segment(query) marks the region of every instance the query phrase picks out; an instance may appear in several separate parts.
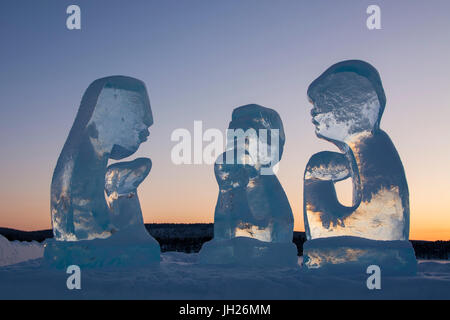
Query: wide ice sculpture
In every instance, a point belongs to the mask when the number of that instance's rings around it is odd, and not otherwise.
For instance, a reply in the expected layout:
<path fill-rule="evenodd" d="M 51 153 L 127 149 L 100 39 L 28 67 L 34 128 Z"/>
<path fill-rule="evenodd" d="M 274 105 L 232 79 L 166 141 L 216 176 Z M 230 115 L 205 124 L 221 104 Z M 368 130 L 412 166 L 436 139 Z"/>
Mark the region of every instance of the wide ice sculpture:
<path fill-rule="evenodd" d="M 217 158 L 214 168 L 215 174 L 219 187 L 219 194 L 215 211 L 214 226 L 214 239 L 204 244 L 200 252 L 200 262 L 210 264 L 229 264 L 253 266 L 297 266 L 297 250 L 293 242 L 293 214 L 287 198 L 281 185 L 274 173 L 277 164 L 282 155 L 285 139 L 283 125 L 280 117 L 276 111 L 257 105 L 253 104 L 236 108 L 233 112 L 227 135 L 227 151 Z"/>
<path fill-rule="evenodd" d="M 337 146 L 341 152 L 324 151 L 313 155 L 307 164 L 304 176 L 304 218 L 307 240 L 304 246 L 304 265 L 311 270 L 316 268 L 362 272 L 371 264 L 379 265 L 385 273 L 414 273 L 416 269 L 416 262 L 413 249 L 409 241 L 409 194 L 405 175 L 401 160 L 389 136 L 380 129 L 380 122 L 386 100 L 380 77 L 376 69 L 366 62 L 353 60 L 338 63 L 329 68 L 308 87 L 308 96 L 313 106 L 311 113 L 318 137 L 326 140 Z M 335 182 L 352 178 L 353 188 L 353 206 L 343 206 L 336 197 Z"/>
<path fill-rule="evenodd" d="M 143 82 L 133 78 L 121 76 L 113 76 L 96 80 L 88 88 L 83 96 L 80 107 L 71 130 L 58 160 L 53 176 L 51 188 L 51 211 L 54 239 L 46 244 L 45 256 L 53 265 L 64 266 L 71 264 L 95 266 L 106 265 L 137 264 L 160 261 L 160 249 L 158 244 L 145 230 L 136 189 L 150 171 L 151 163 L 149 159 L 137 159 L 131 162 L 116 163 L 107 168 L 109 159 L 119 160 L 127 157 L 136 152 L 142 142 L 146 141 L 149 134 L 148 128 L 154 123 L 147 92 Z"/>

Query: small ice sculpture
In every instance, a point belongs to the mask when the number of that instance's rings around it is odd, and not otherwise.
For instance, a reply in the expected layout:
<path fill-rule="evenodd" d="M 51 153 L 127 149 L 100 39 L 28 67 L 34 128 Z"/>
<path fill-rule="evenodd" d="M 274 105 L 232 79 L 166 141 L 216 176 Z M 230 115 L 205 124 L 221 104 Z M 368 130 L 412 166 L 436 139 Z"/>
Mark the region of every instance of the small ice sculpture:
<path fill-rule="evenodd" d="M 142 261 L 159 261 L 159 246 L 150 235 L 146 236 L 136 188 L 149 173 L 151 165 L 150 159 L 143 159 L 111 165 L 107 173 L 108 161 L 126 158 L 136 152 L 142 142 L 146 141 L 149 134 L 148 128 L 154 123 L 146 88 L 143 82 L 133 78 L 121 76 L 113 76 L 96 80 L 86 90 L 72 128 L 58 160 L 53 176 L 51 188 L 51 210 L 54 240 L 47 243 L 45 255 L 53 263 L 60 266 L 68 264 L 87 265 L 101 265 L 129 263 L 136 257 Z M 106 190 L 109 199 L 104 199 Z M 122 198 L 126 194 L 130 199 Z"/>
<path fill-rule="evenodd" d="M 414 272 L 416 264 L 413 249 L 408 240 L 409 234 L 409 194 L 405 175 L 401 160 L 389 136 L 379 127 L 386 100 L 380 77 L 376 69 L 366 62 L 354 60 L 339 63 L 332 66 L 308 87 L 308 96 L 313 106 L 311 113 L 318 137 L 336 145 L 341 152 L 324 151 L 313 155 L 307 164 L 304 176 L 304 217 L 307 241 L 304 247 L 304 265 L 309 268 L 320 268 L 329 264 L 356 263 L 360 262 L 376 264 L 383 264 L 385 272 L 389 270 L 393 272 Z M 337 198 L 334 184 L 339 181 L 351 178 L 353 185 L 353 205 L 350 207 L 342 205 Z M 335 237 L 327 241 L 322 238 Z M 369 241 L 383 241 L 378 243 Z M 385 255 L 390 252 L 389 258 Z"/>
<path fill-rule="evenodd" d="M 219 195 L 215 211 L 214 226 L 214 240 L 204 244 L 200 253 L 200 259 L 201 263 L 218 264 L 231 264 L 261 266 L 295 266 L 297 262 L 297 250 L 293 242 L 293 214 L 287 198 L 281 185 L 274 173 L 274 168 L 282 156 L 285 139 L 283 125 L 277 111 L 254 104 L 236 108 L 233 112 L 228 132 L 227 151 L 216 159 L 214 169 L 219 188 Z"/>

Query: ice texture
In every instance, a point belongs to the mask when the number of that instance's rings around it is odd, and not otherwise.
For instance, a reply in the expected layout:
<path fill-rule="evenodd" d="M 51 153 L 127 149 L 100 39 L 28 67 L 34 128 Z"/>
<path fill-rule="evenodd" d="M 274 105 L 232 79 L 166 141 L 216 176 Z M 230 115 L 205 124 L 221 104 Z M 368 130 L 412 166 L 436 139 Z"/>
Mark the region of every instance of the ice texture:
<path fill-rule="evenodd" d="M 393 143 L 386 132 L 380 129 L 380 120 L 385 107 L 386 99 L 379 74 L 374 67 L 363 61 L 351 60 L 333 65 L 311 84 L 308 89 L 308 97 L 313 106 L 311 113 L 317 136 L 336 145 L 341 152 L 324 151 L 313 155 L 307 164 L 304 176 L 304 219 L 307 239 L 311 240 L 332 237 L 352 236 L 377 241 L 407 241 L 409 237 L 409 198 L 408 187 L 402 163 Z M 336 195 L 335 182 L 352 178 L 353 190 L 352 206 L 345 206 L 340 203 Z M 338 247 L 340 242 L 335 238 L 334 244 Z M 409 254 L 414 254 L 409 244 Z M 323 258 L 327 255 L 324 251 Z"/>
<path fill-rule="evenodd" d="M 123 233 L 120 231 L 113 234 L 108 238 L 104 239 L 99 239 L 72 241 L 55 241 L 52 239 L 47 240 L 45 244 L 44 257 L 46 263 L 59 269 L 65 269 L 71 265 L 77 265 L 84 268 L 118 267 L 125 268 L 132 267 L 157 266 L 160 261 L 160 248 L 159 244 L 154 238 L 149 235 L 145 237 L 140 234 L 134 237 L 128 237 L 130 233 Z"/>
<path fill-rule="evenodd" d="M 321 238 L 305 242 L 303 248 L 303 262 L 307 270 L 319 271 L 323 273 L 338 274 L 364 274 L 368 266 L 373 265 L 381 266 L 382 276 L 414 275 L 417 271 L 417 266 L 415 256 L 410 252 L 414 249 L 409 241 L 394 240 L 392 241 L 378 241 L 350 236 L 337 237 Z"/>
<path fill-rule="evenodd" d="M 298 268 L 297 250 L 295 246 L 292 242 L 271 242 L 263 241 L 253 238 L 244 236 L 240 236 L 225 240 L 220 240 L 214 239 L 204 244 L 203 245 L 199 255 L 199 260 L 201 264 L 227 265 L 264 268 L 269 267 L 283 267 Z"/>
<path fill-rule="evenodd" d="M 104 193 L 106 168 L 109 159 L 122 159 L 134 153 L 149 134 L 148 129 L 153 123 L 149 100 L 144 83 L 137 79 L 121 76 L 113 76 L 96 80 L 87 89 L 82 99 L 80 107 L 71 130 L 60 155 L 53 175 L 51 187 L 51 212 L 54 235 L 56 240 L 75 241 L 109 237 L 114 231 Z"/>
<path fill-rule="evenodd" d="M 262 174 L 262 170 L 271 166 L 281 158 L 285 141 L 284 129 L 281 119 L 276 111 L 257 105 L 253 104 L 237 108 L 233 111 L 232 120 L 229 125 L 229 129 L 255 130 L 257 135 L 248 137 L 247 143 L 241 144 L 236 140 L 227 141 L 227 151 L 217 158 L 214 168 L 216 179 L 219 186 L 219 194 L 215 211 L 214 224 L 214 239 L 203 246 L 200 255 L 200 261 L 207 263 L 213 263 L 222 264 L 231 263 L 256 264 L 260 263 L 265 264 L 277 264 L 295 264 L 297 252 L 293 243 L 293 214 L 288 200 L 280 183 L 275 174 Z M 251 143 L 248 139 L 259 139 L 260 129 L 269 131 L 267 135 L 271 137 L 259 145 L 267 151 L 258 149 L 258 153 L 252 153 L 249 149 Z M 276 144 L 270 132 L 273 128 L 277 130 L 275 136 L 279 139 Z M 254 157 L 249 161 L 241 161 L 239 154 L 243 157 Z M 234 162 L 227 161 L 231 154 L 234 158 Z M 268 156 L 272 157 L 271 161 L 260 158 Z M 280 254 L 273 254 L 278 248 Z M 278 258 L 284 254 L 285 259 Z"/>
<path fill-rule="evenodd" d="M 145 228 L 136 187 L 147 177 L 151 167 L 151 159 L 141 158 L 127 162 L 118 162 L 107 167 L 109 159 L 118 160 L 129 156 L 136 152 L 142 142 L 146 141 L 149 134 L 148 128 L 152 125 L 153 119 L 148 96 L 144 83 L 137 79 L 121 76 L 113 76 L 94 81 L 85 92 L 76 118 L 57 163 L 52 180 L 51 193 L 51 208 L 54 239 L 47 241 L 44 255 L 47 261 L 58 267 L 64 267 L 71 264 L 82 266 L 129 265 L 142 265 L 160 260 L 160 247 L 156 240 L 149 235 Z"/>

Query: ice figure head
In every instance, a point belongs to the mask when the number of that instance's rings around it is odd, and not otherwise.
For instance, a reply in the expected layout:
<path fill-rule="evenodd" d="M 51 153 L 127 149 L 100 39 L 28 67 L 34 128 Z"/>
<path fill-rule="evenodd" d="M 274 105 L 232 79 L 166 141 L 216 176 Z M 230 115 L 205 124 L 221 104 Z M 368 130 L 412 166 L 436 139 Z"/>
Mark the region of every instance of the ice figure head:
<path fill-rule="evenodd" d="M 89 132 L 91 141 L 96 151 L 99 155 L 109 154 L 109 157 L 116 160 L 127 157 L 136 152 L 142 142 L 146 141 L 149 134 L 148 128 L 153 124 L 153 118 L 145 85 L 140 81 L 126 77 L 111 77 L 97 81 L 104 82 L 91 116 L 87 125 L 87 131 Z M 95 81 L 90 87 L 96 87 Z"/>
<path fill-rule="evenodd" d="M 94 81 L 88 88 L 84 94 L 74 123 L 58 160 L 53 176 L 51 190 L 51 208 L 53 228 L 56 240 L 80 240 L 109 237 L 113 231 L 104 193 L 106 168 L 109 159 L 121 159 L 134 153 L 149 134 L 148 129 L 153 121 L 148 95 L 144 83 L 138 79 L 122 76 L 111 76 Z"/>
<path fill-rule="evenodd" d="M 237 150 L 237 163 L 248 163 L 260 170 L 265 174 L 266 169 L 270 169 L 271 174 L 273 174 L 271 168 L 278 163 L 282 156 L 285 142 L 285 135 L 282 120 L 275 110 L 255 104 L 249 104 L 234 109 L 232 115 L 232 120 L 229 125 L 229 134 L 227 144 L 227 149 Z M 250 158 L 250 161 L 242 161 L 241 157 Z M 239 151 L 242 151 L 241 156 Z"/>
<path fill-rule="evenodd" d="M 320 137 L 329 140 L 340 142 L 345 142 L 362 133 L 369 133 L 378 129 L 382 114 L 385 106 L 386 100 L 380 77 L 376 69 L 368 63 L 357 60 L 351 60 L 338 63 L 332 66 L 327 70 L 309 86 L 307 94 L 309 99 L 313 105 L 311 112 L 313 118 L 313 122 L 316 127 L 316 134 Z"/>

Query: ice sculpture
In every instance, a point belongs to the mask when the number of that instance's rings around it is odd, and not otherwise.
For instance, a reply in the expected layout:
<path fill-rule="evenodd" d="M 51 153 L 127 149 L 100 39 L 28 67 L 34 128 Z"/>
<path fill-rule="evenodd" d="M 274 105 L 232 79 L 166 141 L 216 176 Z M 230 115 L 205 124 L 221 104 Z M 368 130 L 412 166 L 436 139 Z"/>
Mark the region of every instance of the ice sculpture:
<path fill-rule="evenodd" d="M 414 252 L 408 240 L 409 234 L 409 194 L 405 175 L 401 160 L 389 136 L 379 127 L 386 100 L 380 77 L 376 69 L 366 62 L 355 60 L 338 63 L 329 68 L 308 87 L 308 96 L 313 106 L 311 113 L 318 137 L 334 144 L 341 152 L 324 151 L 313 155 L 307 164 L 304 176 L 304 217 L 307 240 L 304 247 L 304 265 L 309 268 L 329 268 L 333 265 L 366 265 L 375 264 L 382 265 L 384 273 L 414 273 L 416 266 Z M 342 205 L 337 198 L 334 184 L 339 181 L 351 178 L 353 185 L 353 205 L 349 207 Z"/>
<path fill-rule="evenodd" d="M 149 134 L 148 128 L 153 124 L 153 119 L 147 91 L 143 82 L 133 78 L 121 76 L 113 76 L 96 80 L 86 90 L 72 128 L 58 160 L 53 176 L 51 188 L 51 210 L 54 240 L 47 243 L 45 255 L 52 263 L 61 266 L 68 264 L 87 265 L 102 265 L 128 263 L 133 262 L 137 263 L 159 261 L 160 247 L 150 235 L 146 235 L 136 189 L 139 184 L 147 176 L 151 166 L 149 159 L 137 159 L 132 162 L 117 163 L 107 168 L 109 159 L 119 160 L 129 156 L 136 152 L 142 142 L 146 141 Z M 105 190 L 109 198 L 105 198 Z"/>
<path fill-rule="evenodd" d="M 293 242 L 293 214 L 287 198 L 281 185 L 274 173 L 273 168 L 282 156 L 285 139 L 283 125 L 277 111 L 253 104 L 236 108 L 233 112 L 228 132 L 227 151 L 216 159 L 214 169 L 219 188 L 219 194 L 215 211 L 214 224 L 214 239 L 203 245 L 200 254 L 200 262 L 211 264 L 233 264 L 255 266 L 295 266 L 297 262 L 297 250 Z M 239 140 L 239 131 L 245 132 L 245 139 Z M 250 147 L 258 145 L 253 153 Z"/>

